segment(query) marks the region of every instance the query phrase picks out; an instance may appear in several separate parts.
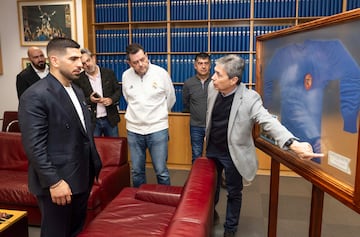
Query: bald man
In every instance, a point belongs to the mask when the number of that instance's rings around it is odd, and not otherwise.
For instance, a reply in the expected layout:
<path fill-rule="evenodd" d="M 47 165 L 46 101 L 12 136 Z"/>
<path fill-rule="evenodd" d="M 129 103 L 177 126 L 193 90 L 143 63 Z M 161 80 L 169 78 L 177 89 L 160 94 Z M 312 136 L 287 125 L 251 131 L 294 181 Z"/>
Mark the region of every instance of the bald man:
<path fill-rule="evenodd" d="M 46 77 L 49 72 L 49 68 L 47 64 L 46 65 L 46 60 L 43 52 L 40 48 L 36 47 L 30 47 L 28 50 L 27 54 L 29 59 L 31 63 L 23 70 L 17 75 L 16 84 L 18 99 L 26 89 L 39 80 L 45 77 Z"/>

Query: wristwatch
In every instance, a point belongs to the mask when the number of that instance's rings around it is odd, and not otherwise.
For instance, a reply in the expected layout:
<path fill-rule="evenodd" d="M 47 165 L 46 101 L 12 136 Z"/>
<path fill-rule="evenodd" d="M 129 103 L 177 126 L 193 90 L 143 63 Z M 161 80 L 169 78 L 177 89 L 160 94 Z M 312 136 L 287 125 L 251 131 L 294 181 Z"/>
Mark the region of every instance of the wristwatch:
<path fill-rule="evenodd" d="M 292 138 L 289 139 L 285 142 L 284 147 L 289 148 L 290 148 L 290 147 L 296 139 Z"/>

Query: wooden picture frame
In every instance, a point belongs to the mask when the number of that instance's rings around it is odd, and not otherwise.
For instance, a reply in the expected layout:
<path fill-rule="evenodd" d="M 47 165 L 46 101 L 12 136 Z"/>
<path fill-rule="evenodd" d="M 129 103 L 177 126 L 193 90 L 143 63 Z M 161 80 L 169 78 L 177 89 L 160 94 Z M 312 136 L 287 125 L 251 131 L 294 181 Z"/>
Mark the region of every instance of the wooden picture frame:
<path fill-rule="evenodd" d="M 4 71 L 3 73 L 3 67 L 2 56 L 1 45 L 1 41 L 0 44 L 0 75 L 3 75 Z"/>
<path fill-rule="evenodd" d="M 20 39 L 21 46 L 45 46 L 50 39 L 56 37 L 67 37 L 76 40 L 76 17 L 74 4 L 74 0 L 63 0 L 59 1 L 49 0 L 48 1 L 44 0 L 17 0 L 18 10 Z"/>
<path fill-rule="evenodd" d="M 256 89 L 262 96 L 265 107 L 299 138 L 312 144 L 314 150 L 325 154 L 325 158 L 315 162 L 302 160 L 291 153 L 278 148 L 260 126 L 255 126 L 254 133 L 256 146 L 267 153 L 274 159 L 283 164 L 318 187 L 354 210 L 360 213 L 360 140 L 359 131 L 360 121 L 359 117 L 360 91 L 360 53 L 358 49 L 358 34 L 356 30 L 360 27 L 360 8 L 350 11 L 299 25 L 286 29 L 260 36 L 256 38 L 256 77 L 257 85 Z"/>

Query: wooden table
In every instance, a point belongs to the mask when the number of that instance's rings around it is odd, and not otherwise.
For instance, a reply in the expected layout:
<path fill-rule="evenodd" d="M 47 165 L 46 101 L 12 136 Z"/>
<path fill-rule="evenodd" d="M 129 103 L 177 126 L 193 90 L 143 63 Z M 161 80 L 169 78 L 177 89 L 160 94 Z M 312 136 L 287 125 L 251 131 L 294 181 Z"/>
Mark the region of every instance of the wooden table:
<path fill-rule="evenodd" d="M 5 212 L 5 213 L 13 215 L 13 216 L 8 219 L 5 219 L 5 221 L 1 221 L 0 224 L 0 237 L 28 237 L 28 225 L 27 212 L 25 211 L 10 210 L 4 209 L 0 209 L 1 213 Z"/>

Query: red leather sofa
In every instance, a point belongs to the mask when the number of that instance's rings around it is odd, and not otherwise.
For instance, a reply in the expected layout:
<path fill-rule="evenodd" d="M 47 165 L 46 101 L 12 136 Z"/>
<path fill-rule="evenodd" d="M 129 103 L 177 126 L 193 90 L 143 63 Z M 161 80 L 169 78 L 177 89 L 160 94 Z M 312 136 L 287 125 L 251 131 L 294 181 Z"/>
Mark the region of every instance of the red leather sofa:
<path fill-rule="evenodd" d="M 27 173 L 28 163 L 21 141 L 21 133 L 16 133 L 0 132 L 0 208 L 7 209 L 24 210 L 28 212 L 28 220 L 30 225 L 40 225 L 41 217 L 36 199 L 28 190 L 28 177 Z M 95 143 L 103 164 L 103 167 L 99 175 L 99 179 L 95 182 L 90 195 L 88 203 L 88 208 L 87 223 L 91 221 L 124 187 L 130 187 L 130 170 L 128 161 L 127 146 L 127 138 L 113 138 L 95 137 Z"/>
<path fill-rule="evenodd" d="M 197 158 L 194 164 L 184 187 L 159 185 L 157 184 L 145 184 L 137 188 L 125 188 L 109 203 L 107 207 L 88 224 L 78 237 L 106 237 L 129 236 L 144 237 L 152 236 L 187 237 L 200 237 L 211 236 L 214 207 L 214 200 L 216 185 L 216 170 L 214 162 L 206 158 Z"/>

